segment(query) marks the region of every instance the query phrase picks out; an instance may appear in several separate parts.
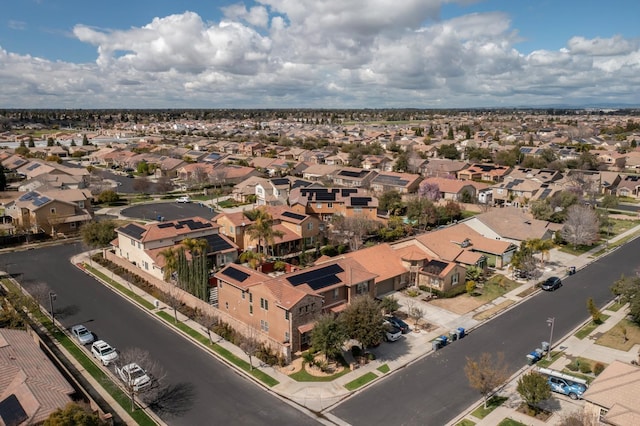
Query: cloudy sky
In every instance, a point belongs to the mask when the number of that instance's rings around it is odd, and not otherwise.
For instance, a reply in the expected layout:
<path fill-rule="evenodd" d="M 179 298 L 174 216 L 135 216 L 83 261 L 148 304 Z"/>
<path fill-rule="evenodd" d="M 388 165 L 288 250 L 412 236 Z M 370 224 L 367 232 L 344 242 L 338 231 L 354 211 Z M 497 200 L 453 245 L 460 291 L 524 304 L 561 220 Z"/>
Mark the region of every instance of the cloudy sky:
<path fill-rule="evenodd" d="M 640 0 L 248 0 L 242 3 L 226 0 L 112 0 L 99 2 L 84 0 L 4 0 L 0 17 L 0 108 L 364 108 L 409 107 L 426 108 L 573 105 L 640 105 Z"/>

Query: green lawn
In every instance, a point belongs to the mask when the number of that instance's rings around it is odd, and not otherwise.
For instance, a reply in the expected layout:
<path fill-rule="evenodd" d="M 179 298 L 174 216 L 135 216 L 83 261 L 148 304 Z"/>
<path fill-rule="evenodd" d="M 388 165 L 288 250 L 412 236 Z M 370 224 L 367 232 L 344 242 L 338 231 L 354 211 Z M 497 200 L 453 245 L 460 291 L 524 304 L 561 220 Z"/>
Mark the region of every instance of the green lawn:
<path fill-rule="evenodd" d="M 597 324 L 592 321 L 588 323 L 579 330 L 575 334 L 574 336 L 582 340 L 583 339 L 593 332 L 600 324 Z M 600 319 L 601 323 L 605 322 L 610 316 L 602 313 Z"/>
<path fill-rule="evenodd" d="M 522 285 L 500 274 L 496 274 L 484 283 L 480 296 L 477 296 L 482 300 L 488 302 L 495 299 L 516 288 Z"/>
<path fill-rule="evenodd" d="M 143 298 L 139 296 L 129 289 L 123 286 L 116 281 L 94 268 L 90 265 L 85 263 L 83 267 L 93 275 L 97 276 L 103 281 L 115 288 L 129 298 L 134 300 L 143 306 L 147 309 L 151 310 L 156 309 L 154 305 Z"/>
<path fill-rule="evenodd" d="M 390 370 L 389 366 L 386 364 L 383 365 L 377 368 L 377 370 L 384 374 L 388 373 Z"/>
<path fill-rule="evenodd" d="M 350 370 L 346 365 L 342 371 L 330 376 L 316 376 L 308 373 L 304 367 L 299 371 L 288 376 L 291 377 L 290 378 L 299 382 L 327 382 L 332 381 L 350 372 Z"/>
<path fill-rule="evenodd" d="M 525 424 L 509 418 L 504 418 L 499 424 L 498 422 L 498 426 L 526 426 Z"/>
<path fill-rule="evenodd" d="M 474 426 L 476 423 L 471 420 L 467 419 L 463 419 L 454 426 Z"/>
<path fill-rule="evenodd" d="M 484 404 L 482 404 L 472 412 L 473 416 L 479 419 L 483 419 L 495 409 L 504 403 L 508 398 L 506 397 L 495 396 L 490 398 L 487 405 L 487 408 L 484 407 Z"/>
<path fill-rule="evenodd" d="M 374 380 L 378 377 L 375 373 L 371 372 L 369 372 L 352 381 L 346 384 L 345 383 L 345 388 L 351 391 L 352 391 Z"/>

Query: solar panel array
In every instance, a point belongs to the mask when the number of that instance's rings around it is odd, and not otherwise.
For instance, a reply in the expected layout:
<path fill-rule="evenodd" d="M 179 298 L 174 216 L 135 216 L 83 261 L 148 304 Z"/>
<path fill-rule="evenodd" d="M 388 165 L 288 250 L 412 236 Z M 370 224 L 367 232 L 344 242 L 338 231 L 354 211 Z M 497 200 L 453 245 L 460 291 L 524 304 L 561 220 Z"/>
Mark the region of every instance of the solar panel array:
<path fill-rule="evenodd" d="M 38 207 L 43 205 L 51 201 L 51 199 L 45 196 L 40 196 L 42 197 L 35 198 L 32 202 L 34 206 Z"/>
<path fill-rule="evenodd" d="M 297 274 L 286 279 L 291 285 L 296 286 L 306 284 L 315 291 L 341 282 L 341 279 L 337 277 L 337 274 L 345 271 L 339 264 L 334 264 L 314 270 Z"/>
<path fill-rule="evenodd" d="M 272 183 L 272 184 L 276 186 L 289 185 L 289 180 L 285 178 L 275 178 L 270 180 Z"/>
<path fill-rule="evenodd" d="M 372 201 L 372 197 L 352 197 L 351 200 L 351 205 L 354 206 L 368 206 L 371 201 Z"/>
<path fill-rule="evenodd" d="M 306 218 L 307 216 L 288 211 L 286 211 L 282 213 L 282 216 L 288 217 L 297 220 L 302 220 Z"/>
<path fill-rule="evenodd" d="M 356 178 L 366 175 L 367 172 L 363 170 L 364 171 L 361 171 L 341 170 L 337 175 L 342 176 Z"/>
<path fill-rule="evenodd" d="M 373 179 L 376 184 L 385 184 L 399 186 L 406 186 L 409 182 L 409 181 L 398 176 L 380 174 Z"/>
<path fill-rule="evenodd" d="M 41 164 L 39 163 L 32 163 L 31 165 L 27 167 L 27 170 L 31 171 L 36 169 L 37 168 L 41 166 Z"/>
<path fill-rule="evenodd" d="M 131 223 L 121 228 L 120 229 L 121 232 L 137 240 L 141 239 L 142 235 L 145 231 L 145 229 L 135 224 Z"/>
<path fill-rule="evenodd" d="M 240 282 L 244 282 L 250 275 L 247 273 L 236 268 L 232 266 L 229 266 L 220 273 L 236 281 Z"/>
<path fill-rule="evenodd" d="M 218 234 L 214 234 L 203 237 L 206 240 L 209 247 L 209 252 L 214 253 L 226 250 L 233 248 L 233 247 L 228 241 L 223 238 Z"/>
<path fill-rule="evenodd" d="M 352 195 L 350 194 L 354 194 L 358 192 L 358 190 L 354 188 L 344 188 L 340 190 L 341 192 L 342 197 L 348 197 Z"/>
<path fill-rule="evenodd" d="M 424 270 L 430 273 L 439 275 L 448 265 L 447 263 L 441 261 L 435 260 L 431 260 L 430 262 L 425 265 Z"/>
<path fill-rule="evenodd" d="M 31 191 L 24 194 L 19 198 L 19 201 L 30 201 L 40 196 L 40 194 L 36 192 L 32 191 Z"/>

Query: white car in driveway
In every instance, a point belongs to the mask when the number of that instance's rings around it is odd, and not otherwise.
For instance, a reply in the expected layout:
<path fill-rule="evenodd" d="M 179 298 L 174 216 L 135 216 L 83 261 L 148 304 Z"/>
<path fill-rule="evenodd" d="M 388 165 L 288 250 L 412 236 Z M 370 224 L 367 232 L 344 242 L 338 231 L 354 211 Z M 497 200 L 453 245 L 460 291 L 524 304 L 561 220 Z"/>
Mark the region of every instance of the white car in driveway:
<path fill-rule="evenodd" d="M 183 196 L 176 199 L 177 204 L 178 203 L 190 203 L 191 201 L 190 197 L 188 196 Z"/>
<path fill-rule="evenodd" d="M 87 345 L 93 343 L 95 339 L 93 333 L 87 329 L 84 325 L 76 325 L 71 328 L 71 333 L 78 341 L 80 343 L 83 345 Z"/>
<path fill-rule="evenodd" d="M 115 371 L 121 379 L 128 387 L 132 388 L 134 392 L 138 392 L 141 390 L 146 388 L 151 385 L 151 379 L 145 370 L 135 363 L 130 363 L 120 367 L 116 366 Z"/>
<path fill-rule="evenodd" d="M 113 362 L 118 358 L 118 354 L 115 348 L 111 347 L 108 343 L 102 340 L 98 340 L 93 343 L 91 347 L 91 352 L 94 358 L 98 359 L 106 366 Z"/>

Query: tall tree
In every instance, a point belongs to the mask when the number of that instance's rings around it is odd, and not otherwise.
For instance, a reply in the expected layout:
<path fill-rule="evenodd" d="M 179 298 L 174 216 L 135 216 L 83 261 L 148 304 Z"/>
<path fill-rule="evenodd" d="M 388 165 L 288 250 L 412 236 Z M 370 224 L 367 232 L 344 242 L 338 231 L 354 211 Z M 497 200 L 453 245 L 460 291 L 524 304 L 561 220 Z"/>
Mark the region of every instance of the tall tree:
<path fill-rule="evenodd" d="M 624 304 L 629 303 L 629 315 L 631 319 L 635 324 L 640 325 L 640 277 L 628 277 L 622 276 L 619 280 L 615 282 L 611 289 L 614 294 L 619 297 L 619 301 Z"/>
<path fill-rule="evenodd" d="M 165 265 L 163 269 L 164 280 L 168 282 L 170 281 L 172 274 L 176 271 L 177 267 L 177 259 L 178 261 L 177 252 L 171 247 L 162 250 L 159 254 L 163 257 L 165 261 Z"/>
<path fill-rule="evenodd" d="M 3 168 L 0 164 L 0 191 L 5 191 L 7 185 L 7 181 L 5 172 L 4 167 Z"/>
<path fill-rule="evenodd" d="M 263 255 L 266 257 L 268 254 L 268 248 L 274 244 L 276 238 L 280 238 L 284 235 L 283 232 L 274 229 L 274 222 L 272 216 L 264 209 L 258 209 L 254 212 L 256 213 L 254 223 L 247 227 L 247 234 L 253 239 L 257 239 L 257 249 L 259 252 L 262 248 Z"/>
<path fill-rule="evenodd" d="M 367 295 L 355 298 L 347 308 L 342 313 L 338 319 L 343 322 L 347 336 L 356 340 L 362 345 L 363 351 L 372 346 L 381 342 L 384 329 L 382 312 L 377 302 Z"/>
<path fill-rule="evenodd" d="M 335 359 L 336 356 L 341 353 L 341 347 L 347 338 L 346 331 L 343 322 L 339 321 L 331 314 L 324 314 L 319 318 L 314 327 L 311 334 L 311 344 L 313 348 L 318 350 L 324 354 L 327 361 L 330 359 Z"/>
<path fill-rule="evenodd" d="M 104 426 L 111 424 L 101 420 L 98 414 L 90 412 L 78 404 L 76 403 L 70 402 L 63 408 L 59 408 L 50 414 L 50 415 L 43 423 L 44 426 L 73 426 L 77 425 L 90 426 Z"/>
<path fill-rule="evenodd" d="M 581 205 L 573 205 L 568 209 L 567 218 L 561 230 L 561 235 L 563 239 L 574 246 L 581 245 L 591 245 L 598 241 L 599 237 L 599 219 L 596 211 L 592 207 Z"/>
<path fill-rule="evenodd" d="M 535 372 L 531 372 L 519 378 L 516 389 L 530 409 L 534 410 L 536 413 L 540 410 L 539 405 L 542 401 L 548 400 L 551 396 L 551 390 L 546 377 L 539 373 Z"/>
<path fill-rule="evenodd" d="M 441 197 L 441 192 L 438 184 L 434 182 L 425 181 L 420 184 L 418 191 L 418 195 L 427 199 L 433 202 L 438 201 Z"/>
<path fill-rule="evenodd" d="M 81 226 L 80 231 L 81 238 L 85 244 L 91 248 L 98 248 L 107 246 L 110 242 L 116 238 L 115 228 L 116 228 L 115 222 L 108 220 L 106 221 L 95 221 L 89 222 Z"/>
<path fill-rule="evenodd" d="M 484 400 L 484 406 L 487 407 L 489 397 L 494 390 L 505 382 L 509 377 L 507 364 L 505 364 L 503 353 L 498 353 L 495 358 L 491 353 L 483 353 L 476 359 L 468 357 L 464 370 L 471 387 L 480 392 Z"/>

